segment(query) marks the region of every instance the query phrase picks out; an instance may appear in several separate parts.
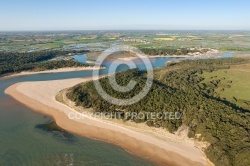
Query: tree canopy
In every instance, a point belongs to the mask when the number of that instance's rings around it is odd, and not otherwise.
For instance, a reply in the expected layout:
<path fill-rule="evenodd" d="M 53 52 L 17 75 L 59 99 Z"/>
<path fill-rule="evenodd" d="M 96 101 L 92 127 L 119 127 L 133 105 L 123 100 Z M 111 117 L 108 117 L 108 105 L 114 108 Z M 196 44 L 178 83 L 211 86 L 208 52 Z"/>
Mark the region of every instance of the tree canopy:
<path fill-rule="evenodd" d="M 205 92 L 201 85 L 203 79 L 200 75 L 205 71 L 210 72 L 220 69 L 227 69 L 236 64 L 250 63 L 248 60 L 231 58 L 225 59 L 218 59 L 196 60 L 192 61 L 188 60 L 155 70 L 155 77 L 152 88 L 147 95 L 143 99 L 136 103 L 128 106 L 119 106 L 111 104 L 104 100 L 97 92 L 94 86 L 93 82 L 79 84 L 70 89 L 67 96 L 79 106 L 87 108 L 92 108 L 96 111 L 101 112 L 115 112 L 120 111 L 124 113 L 129 112 L 138 112 L 142 113 L 151 112 L 160 112 L 164 111 L 173 112 L 177 111 L 182 113 L 182 119 L 146 119 L 141 119 L 134 117 L 128 117 L 122 120 L 131 120 L 137 123 L 145 123 L 153 127 L 162 127 L 173 133 L 183 124 L 189 127 L 189 131 L 188 136 L 196 138 L 210 143 L 210 145 L 205 151 L 208 158 L 217 165 L 233 165 L 237 166 L 250 165 L 250 160 L 248 156 L 250 155 L 250 117 L 249 119 L 250 111 L 242 108 L 238 106 L 215 97 L 211 93 Z M 115 74 L 118 85 L 126 85 L 132 79 L 137 81 L 135 88 L 129 92 L 116 92 L 111 86 L 107 77 L 101 79 L 100 81 L 103 88 L 106 92 L 114 97 L 122 99 L 126 99 L 138 94 L 145 84 L 146 76 L 145 72 L 134 69 Z M 201 134 L 201 137 L 197 137 L 197 134 Z"/>

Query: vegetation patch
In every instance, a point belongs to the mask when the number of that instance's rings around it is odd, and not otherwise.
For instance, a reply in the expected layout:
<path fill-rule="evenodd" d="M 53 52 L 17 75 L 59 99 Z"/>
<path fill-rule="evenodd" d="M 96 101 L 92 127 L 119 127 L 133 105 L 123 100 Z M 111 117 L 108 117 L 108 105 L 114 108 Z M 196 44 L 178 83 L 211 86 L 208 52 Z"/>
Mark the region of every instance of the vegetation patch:
<path fill-rule="evenodd" d="M 89 66 L 88 65 L 82 64 L 71 59 L 69 60 L 58 60 L 48 61 L 56 57 L 61 56 L 71 56 L 71 54 L 85 53 L 89 51 L 84 50 L 80 51 L 55 51 L 51 50 L 49 51 L 44 51 L 25 53 L 12 53 L 14 52 L 8 53 L 4 52 L 0 52 L 0 76 L 6 75 L 7 74 L 11 74 L 16 72 L 27 71 L 38 71 L 54 69 L 66 67 Z"/>
<path fill-rule="evenodd" d="M 248 69 L 249 71 L 243 65 L 238 67 L 237 69 L 232 69 L 232 68 L 225 70 L 221 70 L 210 72 L 205 72 L 201 75 L 204 79 L 205 80 L 200 83 L 204 85 L 204 87 L 203 85 L 204 90 L 209 91 L 210 89 L 210 95 L 212 95 L 215 97 L 226 100 L 239 106 L 248 109 L 250 109 L 250 104 L 249 106 L 250 98 L 250 68 Z M 246 70 L 244 71 L 240 70 L 242 69 Z"/>

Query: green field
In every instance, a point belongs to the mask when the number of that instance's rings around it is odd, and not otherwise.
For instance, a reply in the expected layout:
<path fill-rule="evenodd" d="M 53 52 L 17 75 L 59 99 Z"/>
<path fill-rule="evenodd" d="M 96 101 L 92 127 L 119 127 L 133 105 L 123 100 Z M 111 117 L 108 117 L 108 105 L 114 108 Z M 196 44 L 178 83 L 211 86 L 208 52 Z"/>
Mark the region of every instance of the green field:
<path fill-rule="evenodd" d="M 203 73 L 203 77 L 206 79 L 201 83 L 205 83 L 207 86 L 207 88 L 213 88 L 214 90 L 214 96 L 216 96 L 231 102 L 235 104 L 244 108 L 250 108 L 250 69 L 248 70 L 245 65 L 243 65 L 236 68 L 215 71 L 210 73 L 208 72 Z M 216 87 L 211 81 L 214 82 L 219 82 Z"/>
<path fill-rule="evenodd" d="M 94 32 L 84 31 L 73 31 L 67 32 L 68 31 L 64 32 L 4 32 L 0 33 L 0 51 L 15 52 L 25 52 L 31 50 L 59 49 L 61 49 L 65 46 L 75 44 L 98 43 L 120 43 L 138 47 L 139 48 L 153 48 L 158 49 L 163 48 L 172 48 L 176 49 L 185 47 L 190 48 L 196 47 L 209 48 L 217 49 L 223 51 L 250 51 L 250 39 L 249 41 L 250 34 L 249 32 L 237 31 L 232 32 L 222 31 L 213 31 L 209 32 L 203 31 L 198 32 L 196 31 L 174 31 L 176 32 L 166 31 L 163 32 L 159 31 L 113 31 L 115 32 L 107 31 L 100 32 L 92 31 Z"/>

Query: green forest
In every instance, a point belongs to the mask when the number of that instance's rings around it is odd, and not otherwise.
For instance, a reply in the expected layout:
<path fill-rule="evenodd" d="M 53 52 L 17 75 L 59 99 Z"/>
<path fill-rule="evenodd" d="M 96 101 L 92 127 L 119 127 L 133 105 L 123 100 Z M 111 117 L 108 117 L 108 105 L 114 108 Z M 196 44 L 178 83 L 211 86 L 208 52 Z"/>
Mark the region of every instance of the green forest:
<path fill-rule="evenodd" d="M 187 55 L 188 53 L 192 53 L 197 52 L 204 53 L 208 51 L 209 50 L 204 49 L 201 51 L 196 49 L 192 50 L 191 50 L 187 48 L 177 48 L 173 47 L 157 48 L 141 48 L 139 47 L 140 50 L 144 53 L 148 55 Z"/>
<path fill-rule="evenodd" d="M 34 71 L 38 71 L 51 69 L 55 69 L 65 67 L 84 66 L 86 65 L 77 62 L 73 60 L 58 60 L 48 61 L 56 57 L 63 56 L 69 56 L 72 54 L 77 54 L 89 52 L 85 50 L 75 51 L 66 51 L 50 50 L 46 50 L 48 51 L 44 51 L 25 53 L 4 52 L 0 52 L 0 76 L 17 72 L 26 71 L 30 71 L 30 70 Z"/>
<path fill-rule="evenodd" d="M 149 112 L 164 112 L 162 111 L 175 112 L 177 111 L 182 113 L 182 119 L 176 119 L 137 119 L 134 117 L 121 117 L 124 121 L 131 120 L 137 123 L 145 123 L 150 126 L 155 127 L 162 127 L 171 132 L 174 132 L 183 124 L 189 127 L 189 131 L 188 136 L 209 142 L 210 146 L 205 151 L 208 158 L 217 165 L 234 166 L 243 166 L 250 165 L 250 115 L 250 111 L 220 98 L 211 93 L 212 89 L 201 87 L 206 86 L 201 82 L 205 79 L 201 76 L 203 72 L 212 72 L 221 69 L 228 69 L 234 65 L 250 63 L 250 61 L 245 59 L 229 58 L 224 59 L 188 60 L 170 64 L 166 67 L 155 70 L 155 76 L 151 90 L 143 99 L 136 103 L 128 106 L 119 106 L 111 104 L 104 100 L 97 92 L 94 86 L 93 82 L 79 84 L 70 89 L 67 96 L 79 106 L 86 108 L 94 108 L 95 111 L 102 112 L 138 112 L 142 113 Z M 133 69 L 124 72 L 116 73 L 116 80 L 119 85 L 125 85 L 131 80 L 135 80 L 137 83 L 134 89 L 129 92 L 116 92 L 111 86 L 107 77 L 100 79 L 101 85 L 106 92 L 114 97 L 122 99 L 130 98 L 138 94 L 145 84 L 146 78 L 146 73 L 137 69 Z M 201 137 L 197 137 L 197 134 L 201 134 Z"/>

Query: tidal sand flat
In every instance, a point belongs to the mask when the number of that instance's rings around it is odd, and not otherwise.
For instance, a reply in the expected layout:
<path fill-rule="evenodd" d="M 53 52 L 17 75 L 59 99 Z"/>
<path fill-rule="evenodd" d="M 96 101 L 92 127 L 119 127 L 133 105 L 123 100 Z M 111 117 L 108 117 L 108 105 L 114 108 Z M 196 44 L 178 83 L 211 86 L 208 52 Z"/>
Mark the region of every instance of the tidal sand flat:
<path fill-rule="evenodd" d="M 90 81 L 97 78 L 88 77 L 90 78 L 80 78 L 61 80 L 30 82 L 24 82 L 15 84 L 6 89 L 5 93 L 10 95 L 20 102 L 31 108 L 31 109 L 50 116 L 54 118 L 57 124 L 64 129 L 73 133 L 90 138 L 98 139 L 115 144 L 137 155 L 151 160 L 163 165 L 186 165 L 199 166 L 206 165 L 206 158 L 196 146 L 188 141 L 178 142 L 168 141 L 154 137 L 150 135 L 143 134 L 143 132 L 139 132 L 118 124 L 112 123 L 86 116 L 84 118 L 76 119 L 70 119 L 69 115 L 77 111 L 55 100 L 55 96 L 62 90 L 83 82 Z M 171 135 L 167 135 L 167 137 L 171 137 Z"/>

